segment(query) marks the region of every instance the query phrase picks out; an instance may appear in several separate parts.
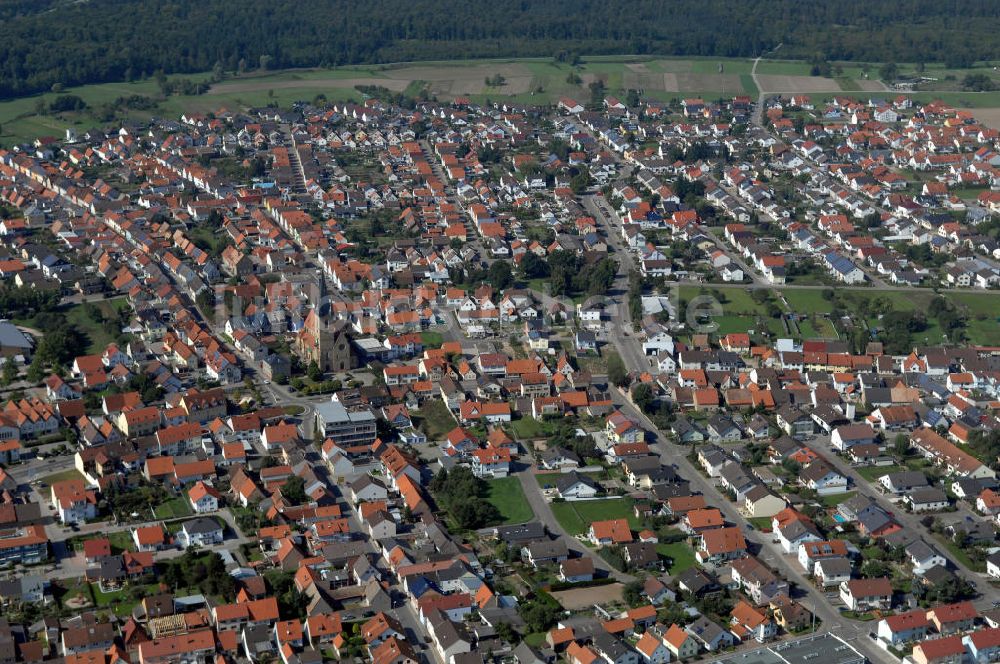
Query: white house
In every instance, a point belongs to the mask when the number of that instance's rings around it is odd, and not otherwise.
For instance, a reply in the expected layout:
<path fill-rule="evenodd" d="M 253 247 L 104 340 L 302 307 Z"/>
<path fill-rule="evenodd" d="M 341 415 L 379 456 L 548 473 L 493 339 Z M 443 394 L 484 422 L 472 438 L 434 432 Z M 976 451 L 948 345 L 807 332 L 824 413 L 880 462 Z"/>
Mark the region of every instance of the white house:
<path fill-rule="evenodd" d="M 185 522 L 177 536 L 178 540 L 185 548 L 189 546 L 210 546 L 222 543 L 224 538 L 223 528 L 212 518 L 199 517 Z"/>
<path fill-rule="evenodd" d="M 188 492 L 188 498 L 193 510 L 197 513 L 205 513 L 217 511 L 219 506 L 220 494 L 216 489 L 202 481 L 197 481 Z"/>
<path fill-rule="evenodd" d="M 906 643 L 923 639 L 927 635 L 930 625 L 926 610 L 917 609 L 885 618 L 878 623 L 877 635 L 880 640 L 890 645 L 896 646 Z"/>
<path fill-rule="evenodd" d="M 558 478 L 555 483 L 555 488 L 561 498 L 569 501 L 584 500 L 594 498 L 598 492 L 598 487 L 589 477 L 575 473 L 577 472 L 570 472 L 564 474 Z"/>
<path fill-rule="evenodd" d="M 642 636 L 635 646 L 645 664 L 665 664 L 670 661 L 671 657 L 670 649 L 666 645 L 662 637 L 657 636 L 647 630 Z"/>

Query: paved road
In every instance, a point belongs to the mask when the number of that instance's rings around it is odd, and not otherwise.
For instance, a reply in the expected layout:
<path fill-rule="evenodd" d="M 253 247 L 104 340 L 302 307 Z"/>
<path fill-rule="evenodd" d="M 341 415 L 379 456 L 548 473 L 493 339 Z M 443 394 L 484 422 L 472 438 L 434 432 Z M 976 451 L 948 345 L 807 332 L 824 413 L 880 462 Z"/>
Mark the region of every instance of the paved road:
<path fill-rule="evenodd" d="M 593 562 L 595 569 L 599 570 L 619 581 L 626 582 L 633 580 L 634 576 L 614 570 L 598 555 L 588 548 L 584 546 L 573 536 L 568 533 L 555 518 L 550 505 L 545 499 L 535 476 L 528 470 L 524 470 L 516 474 L 522 486 L 525 495 L 537 519 L 546 526 L 550 533 L 564 537 L 570 549 L 579 555 L 589 557 Z"/>
<path fill-rule="evenodd" d="M 611 309 L 613 320 L 606 326 L 609 342 L 617 349 L 629 371 L 649 371 L 653 365 L 638 345 L 623 343 L 627 335 L 631 335 L 634 326 L 628 301 L 629 275 L 635 266 L 632 256 L 624 244 L 618 231 L 620 227 L 612 216 L 604 212 L 607 202 L 602 197 L 591 195 L 582 196 L 582 203 L 598 223 L 607 238 L 608 243 L 615 251 L 610 255 L 617 260 L 618 267 L 614 282 L 607 296 L 613 305 Z"/>

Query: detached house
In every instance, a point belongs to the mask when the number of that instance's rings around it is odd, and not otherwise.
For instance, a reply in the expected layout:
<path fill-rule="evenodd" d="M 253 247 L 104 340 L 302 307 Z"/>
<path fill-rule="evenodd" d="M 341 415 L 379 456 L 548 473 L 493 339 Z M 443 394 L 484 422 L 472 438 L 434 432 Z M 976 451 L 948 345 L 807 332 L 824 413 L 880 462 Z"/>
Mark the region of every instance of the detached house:
<path fill-rule="evenodd" d="M 891 609 L 893 590 L 888 578 L 875 578 L 873 579 L 856 579 L 843 582 L 840 586 L 840 598 L 848 608 L 853 611 L 886 610 Z"/>

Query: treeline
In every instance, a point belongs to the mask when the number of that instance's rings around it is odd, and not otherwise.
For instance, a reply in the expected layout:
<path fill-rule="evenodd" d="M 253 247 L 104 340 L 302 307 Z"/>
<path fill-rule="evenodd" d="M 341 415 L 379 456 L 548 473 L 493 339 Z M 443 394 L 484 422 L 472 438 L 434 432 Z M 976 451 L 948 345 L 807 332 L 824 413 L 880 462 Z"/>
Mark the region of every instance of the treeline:
<path fill-rule="evenodd" d="M 473 475 L 472 471 L 467 466 L 455 466 L 452 470 L 442 469 L 432 478 L 429 487 L 439 507 L 446 511 L 459 529 L 476 529 L 501 521 L 500 514 L 496 507 L 487 500 L 488 488 L 485 481 Z"/>
<path fill-rule="evenodd" d="M 1000 57 L 1000 4 L 992 0 L 902 0 L 892 3 L 849 0 L 818 2 L 807 0 L 554 0 L 526 1 L 448 0 L 316 0 L 308 3 L 283 0 L 176 0 L 167 4 L 154 0 L 93 0 L 82 4 L 49 0 L 0 0 L 0 98 L 51 90 L 52 86 L 139 79 L 163 70 L 167 74 L 201 72 L 219 68 L 229 71 L 408 61 L 431 59 L 565 55 L 621 53 L 752 57 L 783 43 L 781 56 L 815 60 L 940 61 L 965 66 L 976 60 Z"/>

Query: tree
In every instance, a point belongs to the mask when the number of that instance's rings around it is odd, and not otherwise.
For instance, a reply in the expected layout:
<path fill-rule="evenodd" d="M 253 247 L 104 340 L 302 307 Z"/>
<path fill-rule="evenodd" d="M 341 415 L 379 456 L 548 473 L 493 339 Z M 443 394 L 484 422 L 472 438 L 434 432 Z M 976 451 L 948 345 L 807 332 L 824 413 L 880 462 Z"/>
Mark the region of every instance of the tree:
<path fill-rule="evenodd" d="M 529 632 L 544 632 L 550 629 L 556 622 L 561 614 L 561 607 L 554 600 L 548 599 L 544 600 L 537 598 L 522 602 L 518 606 L 519 612 Z"/>
<path fill-rule="evenodd" d="M 592 178 L 587 167 L 580 167 L 579 172 L 570 179 L 570 187 L 575 195 L 583 195 L 592 183 Z"/>
<path fill-rule="evenodd" d="M 894 82 L 898 76 L 899 72 L 898 66 L 893 62 L 887 62 L 880 67 L 879 72 L 880 78 L 884 81 L 890 83 Z"/>
<path fill-rule="evenodd" d="M 644 602 L 642 593 L 644 585 L 642 579 L 636 579 L 629 582 L 623 587 L 622 594 L 622 598 L 625 603 L 632 607 L 638 606 Z"/>
<path fill-rule="evenodd" d="M 549 275 L 549 267 L 547 262 L 536 254 L 530 251 L 523 255 L 519 265 L 519 270 L 522 276 L 526 279 L 534 279 L 543 278 Z"/>
<path fill-rule="evenodd" d="M 500 622 L 497 626 L 497 635 L 504 641 L 513 645 L 519 644 L 522 639 L 521 635 L 507 622 Z"/>
<path fill-rule="evenodd" d="M 293 505 L 299 505 L 305 503 L 307 497 L 304 488 L 304 479 L 294 474 L 282 485 L 280 490 L 282 495 L 287 501 Z"/>
<path fill-rule="evenodd" d="M 8 386 L 17 380 L 18 376 L 18 369 L 14 360 L 8 357 L 5 361 L 3 367 L 2 376 L 0 376 L 0 383 L 4 386 Z"/>
<path fill-rule="evenodd" d="M 908 455 L 910 443 L 909 438 L 904 434 L 897 434 L 894 439 L 893 447 L 893 451 L 896 456 L 901 458 Z"/>
<path fill-rule="evenodd" d="M 861 576 L 865 578 L 876 578 L 887 577 L 892 573 L 890 568 L 884 561 L 877 559 L 867 559 L 862 565 L 860 569 Z"/>
<path fill-rule="evenodd" d="M 323 378 L 323 373 L 319 366 L 315 360 L 311 360 L 308 365 L 307 370 L 307 377 L 314 382 L 320 382 Z"/>
<path fill-rule="evenodd" d="M 608 357 L 607 363 L 608 379 L 611 383 L 619 387 L 625 387 L 628 383 L 628 376 L 626 368 L 622 359 L 617 352 L 611 352 Z"/>
<path fill-rule="evenodd" d="M 636 406 L 640 408 L 643 412 L 647 412 L 654 399 L 653 391 L 650 385 L 646 383 L 641 383 L 632 388 L 632 399 Z"/>
<path fill-rule="evenodd" d="M 513 283 L 513 276 L 509 261 L 498 260 L 491 264 L 487 273 L 489 282 L 493 287 L 499 290 L 503 290 Z"/>
<path fill-rule="evenodd" d="M 457 527 L 464 530 L 475 529 L 498 521 L 500 516 L 496 507 L 484 499 L 487 491 L 486 483 L 473 475 L 471 470 L 465 466 L 457 466 L 450 471 L 443 469 L 431 479 L 429 487 L 439 505 L 445 509 Z"/>

